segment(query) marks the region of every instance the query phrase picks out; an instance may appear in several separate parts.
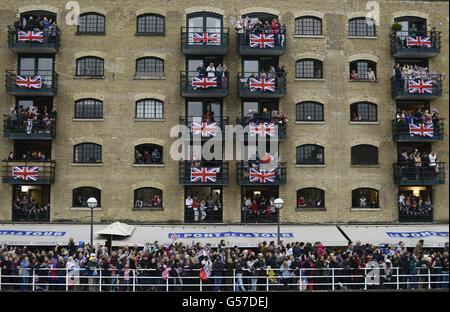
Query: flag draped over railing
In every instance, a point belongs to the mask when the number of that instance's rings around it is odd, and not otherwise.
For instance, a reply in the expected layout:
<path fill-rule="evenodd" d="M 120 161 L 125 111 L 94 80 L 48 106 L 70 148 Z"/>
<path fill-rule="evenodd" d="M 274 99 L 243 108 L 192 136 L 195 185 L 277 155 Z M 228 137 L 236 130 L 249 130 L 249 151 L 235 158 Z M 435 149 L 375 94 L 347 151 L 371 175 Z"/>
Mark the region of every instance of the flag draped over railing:
<path fill-rule="evenodd" d="M 275 79 L 273 78 L 262 78 L 258 79 L 254 78 L 250 78 L 249 84 L 250 90 L 251 92 L 258 91 L 256 90 L 275 92 Z"/>
<path fill-rule="evenodd" d="M 274 48 L 275 46 L 275 39 L 273 34 L 251 34 L 249 35 L 250 43 L 250 47 L 253 48 L 263 48 L 261 49 L 268 48 Z"/>
<path fill-rule="evenodd" d="M 421 47 L 430 48 L 432 47 L 432 43 L 430 37 L 426 36 L 408 36 L 407 39 L 407 46 L 410 47 Z"/>
<path fill-rule="evenodd" d="M 408 92 L 412 94 L 416 93 L 418 94 L 422 94 L 427 93 L 432 94 L 433 92 L 433 81 L 429 80 L 424 81 L 426 80 L 418 79 L 420 80 L 409 80 L 408 83 Z"/>
<path fill-rule="evenodd" d="M 199 123 L 194 121 L 191 125 L 191 130 L 193 135 L 200 135 L 203 137 L 207 137 L 216 136 L 218 131 L 219 131 L 219 128 L 216 122 L 209 123 L 205 122 L 203 122 Z"/>
<path fill-rule="evenodd" d="M 268 136 L 273 137 L 275 134 L 275 127 L 274 123 L 272 123 L 262 122 L 257 124 L 255 123 L 250 123 L 249 126 L 249 130 L 250 136 L 255 136 L 264 137 Z"/>
<path fill-rule="evenodd" d="M 17 40 L 20 42 L 37 42 L 41 43 L 44 42 L 44 35 L 42 31 L 26 31 L 28 32 L 22 31 L 18 31 L 18 35 Z"/>
<path fill-rule="evenodd" d="M 410 125 L 409 123 L 409 131 L 411 136 L 415 136 L 414 135 L 422 137 L 428 136 L 429 137 L 433 137 L 434 135 L 434 131 L 433 124 L 422 124 L 416 125 L 411 123 Z"/>
<path fill-rule="evenodd" d="M 39 168 L 35 166 L 13 166 L 12 169 L 12 175 L 16 180 L 33 181 L 37 181 L 38 179 L 38 174 Z"/>
<path fill-rule="evenodd" d="M 216 77 L 193 77 L 192 80 L 191 84 L 193 89 L 202 88 L 207 88 L 216 87 L 218 86 Z"/>
<path fill-rule="evenodd" d="M 25 76 L 17 75 L 16 78 L 16 84 L 18 87 L 22 87 L 32 89 L 41 89 L 42 87 L 42 80 L 41 76 Z"/>
<path fill-rule="evenodd" d="M 211 168 L 203 167 L 199 168 L 191 167 L 191 182 L 198 182 L 202 183 L 213 182 L 213 183 L 217 181 L 217 173 L 219 172 L 220 168 Z"/>
<path fill-rule="evenodd" d="M 267 182 L 273 183 L 275 180 L 275 169 L 269 170 L 260 170 L 253 168 L 249 168 L 249 178 L 250 182 L 259 183 L 269 183 Z"/>

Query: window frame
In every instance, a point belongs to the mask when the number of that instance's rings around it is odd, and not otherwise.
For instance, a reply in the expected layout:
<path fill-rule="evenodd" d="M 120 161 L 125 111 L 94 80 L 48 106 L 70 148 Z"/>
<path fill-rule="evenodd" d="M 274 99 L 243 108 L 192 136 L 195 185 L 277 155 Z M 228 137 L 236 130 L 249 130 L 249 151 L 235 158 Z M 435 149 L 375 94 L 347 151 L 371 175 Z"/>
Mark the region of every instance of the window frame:
<path fill-rule="evenodd" d="M 295 65 L 295 78 L 298 79 L 306 79 L 304 80 L 313 79 L 324 79 L 323 65 L 323 61 L 319 60 L 320 59 L 308 58 L 302 58 L 304 59 L 300 59 L 296 60 Z M 304 63 L 307 62 L 311 62 L 312 60 L 313 64 L 312 72 L 313 76 L 314 77 L 309 77 L 305 76 L 305 73 L 309 71 L 310 68 L 306 69 Z M 315 67 L 319 65 L 320 65 L 320 76 L 316 76 L 316 73 L 319 68 Z M 303 71 L 302 69 L 303 76 L 300 76 L 300 66 L 303 66 Z M 300 64 L 303 63 L 303 65 Z"/>
<path fill-rule="evenodd" d="M 94 197 L 97 201 L 97 207 L 95 208 L 101 208 L 101 192 L 102 190 L 98 188 L 90 186 L 83 186 L 79 187 L 72 189 L 72 208 L 85 208 L 90 209 L 89 206 L 85 206 L 79 205 L 76 204 L 76 199 L 75 193 L 77 190 L 86 189 L 91 189 L 99 193 L 96 195 L 89 195 L 86 197 Z"/>
<path fill-rule="evenodd" d="M 153 13 L 145 13 L 136 17 L 136 36 L 165 36 L 166 34 L 165 16 L 159 14 Z M 140 32 L 139 29 L 139 20 L 142 18 L 146 18 L 149 17 L 153 17 L 162 19 L 162 32 Z M 156 20 L 154 25 L 158 25 L 158 20 Z M 148 23 L 144 23 L 144 27 L 148 25 Z"/>
<path fill-rule="evenodd" d="M 321 165 L 325 165 L 325 149 L 323 146 L 316 144 L 304 144 L 296 147 L 296 165 L 307 166 Z M 320 152 L 322 152 L 322 156 L 321 161 L 317 162 L 300 162 L 299 160 L 301 159 L 299 153 L 301 153 L 305 154 L 308 152 L 307 150 L 302 152 L 301 149 L 310 148 L 310 147 L 314 147 L 320 149 L 316 152 L 316 156 Z M 313 151 L 309 152 L 312 153 L 312 152 Z"/>
<path fill-rule="evenodd" d="M 379 148 L 376 146 L 368 144 L 359 144 L 351 147 L 351 165 L 354 166 L 378 166 L 379 164 Z M 373 162 L 357 162 L 355 158 L 356 158 L 356 154 L 360 154 L 367 155 L 367 154 L 372 155 L 375 150 L 376 152 L 376 157 L 374 157 Z M 370 149 L 364 151 L 360 149 L 365 148 L 364 147 L 368 148 Z M 365 157 L 363 158 L 370 159 L 369 157 Z M 368 150 L 371 149 L 373 150 Z"/>
<path fill-rule="evenodd" d="M 74 145 L 73 152 L 73 163 L 78 164 L 102 164 L 102 145 L 96 143 L 90 142 L 85 142 Z M 96 160 L 100 160 L 95 162 L 89 161 L 83 161 L 84 158 L 87 158 L 91 155 L 89 155 L 87 150 L 85 151 L 81 150 L 81 161 L 77 161 L 76 157 L 77 155 L 77 149 L 79 148 L 83 148 L 84 145 L 86 150 L 88 147 L 95 148 L 98 150 L 92 149 L 93 156 L 101 156 Z M 95 155 L 98 154 L 100 155 Z"/>
<path fill-rule="evenodd" d="M 303 102 L 296 103 L 296 122 L 323 122 L 325 121 L 324 116 L 324 106 L 322 103 L 314 101 L 301 101 Z M 301 108 L 302 107 L 309 105 L 313 112 L 314 113 L 310 115 L 316 116 L 317 113 L 321 114 L 321 116 L 320 120 L 316 119 L 310 119 L 312 120 L 304 119 L 300 119 L 299 116 L 302 113 L 303 113 L 304 117 L 306 117 L 306 112 L 298 112 Z M 318 108 L 319 106 L 321 111 L 322 112 L 317 112 Z M 306 108 L 303 109 L 306 110 Z"/>
<path fill-rule="evenodd" d="M 102 79 L 104 78 L 105 70 L 105 62 L 103 58 L 95 56 L 82 56 L 84 57 L 77 58 L 76 61 L 76 71 L 75 76 L 78 77 L 82 77 L 96 79 Z M 80 74 L 79 72 L 80 68 L 80 62 L 84 61 L 88 61 L 86 60 L 95 60 L 96 62 L 101 61 L 102 64 L 101 75 L 98 75 L 97 70 L 97 68 L 95 68 L 95 74 L 93 75 L 86 75 L 85 73 L 86 69 L 84 69 L 84 74 Z M 95 63 L 95 67 L 99 66 Z"/>
<path fill-rule="evenodd" d="M 100 13 L 96 12 L 86 12 L 79 15 L 79 23 L 77 27 L 76 35 L 105 35 L 106 33 L 106 16 Z M 90 16 L 96 16 L 97 22 L 96 21 L 97 26 L 97 30 L 99 25 L 99 20 L 98 22 L 99 17 L 103 18 L 103 31 L 80 31 L 81 23 L 80 19 L 83 17 L 88 17 Z M 87 24 L 86 27 L 87 29 Z"/>
<path fill-rule="evenodd" d="M 142 143 L 144 144 L 135 145 L 134 148 L 134 154 L 133 156 L 134 160 L 133 164 L 138 165 L 164 165 L 164 147 L 160 145 L 153 143 Z M 161 160 L 160 162 L 156 163 L 150 162 L 152 163 L 137 163 L 136 160 L 136 152 L 140 147 L 143 148 L 148 147 L 149 155 L 151 158 L 152 148 L 157 148 L 160 150 Z"/>
<path fill-rule="evenodd" d="M 135 119 L 138 120 L 157 120 L 164 119 L 164 102 L 160 100 L 152 98 L 147 98 L 149 99 L 141 99 L 135 102 Z M 144 116 L 147 114 L 147 110 L 144 108 L 148 105 L 154 104 L 154 111 L 151 113 L 154 113 L 154 117 L 147 118 L 145 117 L 139 117 L 138 112 L 138 105 L 142 103 L 147 105 L 143 105 L 143 111 L 142 116 Z M 161 117 L 157 116 L 158 112 L 158 108 L 159 104 L 161 107 Z M 153 102 L 155 103 L 146 103 L 147 101 Z"/>
<path fill-rule="evenodd" d="M 378 105 L 374 103 L 366 101 L 361 101 L 359 102 L 355 102 L 350 105 L 350 121 L 353 122 L 378 122 Z M 360 113 L 359 114 L 361 104 L 362 105 L 367 108 L 362 110 L 366 110 L 368 118 L 366 119 L 359 119 Z M 353 120 L 353 114 L 355 113 L 357 114 L 358 120 Z M 375 111 L 370 111 L 373 109 Z M 372 118 L 370 117 L 374 117 L 374 119 Z"/>
<path fill-rule="evenodd" d="M 158 57 L 150 56 L 146 56 L 148 57 L 143 57 L 136 59 L 135 66 L 135 77 L 139 79 L 140 78 L 152 78 L 163 79 L 165 76 L 165 64 L 164 59 Z M 162 70 L 160 75 L 157 71 L 153 72 L 158 74 L 152 74 L 152 72 L 146 72 L 142 71 L 142 72 L 138 71 L 138 70 L 140 66 L 139 62 L 144 62 L 143 68 L 149 67 L 153 67 L 154 66 L 148 66 L 152 64 L 145 64 L 145 61 L 155 61 L 154 68 L 156 68 L 155 69 L 159 67 L 156 61 L 160 61 L 162 65 Z M 137 74 L 139 73 L 145 73 L 143 74 Z"/>
<path fill-rule="evenodd" d="M 103 101 L 93 98 L 84 98 L 76 101 L 75 100 L 74 107 L 74 119 L 103 119 Z M 86 105 L 85 101 L 92 101 L 92 104 L 94 104 L 94 106 L 98 105 L 100 106 L 99 110 L 98 108 L 93 108 L 94 112 L 98 110 L 100 111 L 100 115 L 99 117 L 91 116 L 86 117 L 82 116 L 77 116 L 77 108 L 79 104 Z"/>
<path fill-rule="evenodd" d="M 133 195 L 133 200 L 134 198 L 133 205 L 133 210 L 151 210 L 156 209 L 154 210 L 163 209 L 163 202 L 164 204 L 163 197 L 163 190 L 159 189 L 155 187 L 143 187 L 135 189 L 134 188 Z M 138 198 L 137 196 L 137 192 L 141 190 L 146 190 L 146 189 L 159 191 L 160 193 L 160 202 L 159 206 L 148 206 L 146 207 L 144 206 L 141 208 L 136 207 L 136 202 Z"/>
<path fill-rule="evenodd" d="M 360 62 L 361 63 L 366 63 L 367 67 L 367 71 L 364 73 L 367 75 L 369 67 L 370 69 L 371 67 L 376 77 L 375 81 L 378 81 L 377 62 L 371 61 L 373 60 L 361 59 L 357 59 L 359 60 L 354 60 L 349 63 L 349 78 L 347 78 L 351 81 L 370 81 L 369 77 L 361 78 L 361 74 L 358 68 Z M 358 75 L 358 79 L 355 80 L 351 79 L 352 70 L 356 70 L 356 72 Z"/>
<path fill-rule="evenodd" d="M 380 197 L 379 190 L 372 188 L 367 187 L 363 187 L 361 188 L 357 188 L 352 190 L 352 205 L 351 203 L 352 209 L 380 209 L 381 205 L 380 204 Z M 363 191 L 361 190 L 368 191 L 375 191 L 376 195 L 376 207 L 371 207 L 371 205 L 369 202 L 367 207 L 360 207 L 359 205 L 355 204 L 358 200 L 359 202 L 359 198 L 355 199 L 355 197 L 353 197 L 357 194 L 354 192 Z"/>
<path fill-rule="evenodd" d="M 368 37 L 370 38 L 377 37 L 377 32 L 375 20 L 372 19 L 373 23 L 373 25 L 372 26 L 368 25 L 366 21 L 366 17 L 355 17 L 348 20 L 348 36 L 351 37 Z M 364 22 L 365 28 L 366 29 L 362 29 L 361 26 L 362 26 L 361 22 Z M 368 30 L 372 27 L 373 27 L 373 34 Z M 356 23 L 356 25 L 352 25 L 352 23 Z M 361 32 L 365 32 L 362 35 Z M 351 32 L 354 31 L 354 33 Z"/>
<path fill-rule="evenodd" d="M 322 37 L 323 35 L 323 19 L 316 16 L 306 15 L 304 16 L 300 16 L 295 19 L 295 28 L 294 26 L 295 31 L 294 35 L 297 36 L 318 37 Z M 301 32 L 304 28 L 299 26 L 304 26 L 305 19 L 306 20 L 311 20 L 312 22 L 312 31 L 314 34 L 309 34 L 301 33 Z M 319 34 L 315 34 L 316 29 L 315 30 L 316 25 L 314 23 L 318 21 L 320 24 L 320 32 Z M 299 25 L 299 21 L 300 23 L 302 25 Z"/>
<path fill-rule="evenodd" d="M 313 187 L 305 187 L 307 188 L 302 188 L 297 190 L 296 195 L 296 202 L 297 200 L 296 207 L 298 209 L 326 209 L 325 200 L 325 190 L 319 188 Z M 305 198 L 305 206 L 298 206 L 298 200 L 300 196 L 300 192 L 311 191 L 319 191 L 319 193 L 320 199 L 322 203 L 321 207 L 318 207 L 314 205 L 310 206 L 308 206 L 305 196 L 301 196 Z"/>

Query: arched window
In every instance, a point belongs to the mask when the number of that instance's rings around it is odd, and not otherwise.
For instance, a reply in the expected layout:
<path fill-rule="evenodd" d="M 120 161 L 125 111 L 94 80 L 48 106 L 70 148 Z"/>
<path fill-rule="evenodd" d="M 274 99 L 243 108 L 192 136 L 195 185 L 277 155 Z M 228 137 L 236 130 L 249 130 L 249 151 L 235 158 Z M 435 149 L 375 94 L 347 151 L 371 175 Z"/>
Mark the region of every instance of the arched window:
<path fill-rule="evenodd" d="M 143 58 L 137 59 L 136 64 L 136 76 L 139 77 L 156 77 L 160 78 L 164 76 L 164 60 L 154 57 L 147 57 Z"/>
<path fill-rule="evenodd" d="M 137 34 L 142 35 L 165 35 L 165 20 L 164 16 L 156 14 L 144 14 L 137 17 Z"/>
<path fill-rule="evenodd" d="M 103 118 L 103 102 L 99 100 L 95 99 L 82 99 L 75 102 L 75 118 L 78 119 L 99 119 Z"/>
<path fill-rule="evenodd" d="M 74 163 L 101 163 L 102 161 L 102 146 L 94 143 L 80 143 L 82 144 L 75 145 L 74 148 Z"/>
<path fill-rule="evenodd" d="M 378 165 L 378 149 L 376 146 L 363 144 L 361 145 L 357 145 L 352 147 L 351 150 L 351 164 L 354 165 Z"/>
<path fill-rule="evenodd" d="M 297 192 L 297 208 L 324 208 L 325 206 L 325 194 L 324 190 L 317 188 L 302 188 L 304 189 L 299 189 Z"/>
<path fill-rule="evenodd" d="M 79 19 L 79 24 L 77 28 L 77 33 L 80 34 L 104 34 L 105 32 L 105 16 L 101 14 L 92 12 L 88 13 L 86 13 L 80 14 Z"/>
<path fill-rule="evenodd" d="M 304 16 L 296 18 L 295 23 L 295 34 L 297 35 L 314 36 L 321 36 L 322 34 L 322 19 L 314 16 Z"/>
<path fill-rule="evenodd" d="M 296 104 L 296 121 L 308 122 L 319 121 L 324 121 L 324 108 L 323 104 L 317 102 L 309 101 L 304 101 L 306 102 L 301 102 Z"/>
<path fill-rule="evenodd" d="M 85 186 L 86 187 L 81 187 L 73 189 L 72 204 L 73 207 L 88 207 L 87 202 L 87 201 L 90 197 L 94 197 L 97 201 L 97 207 L 101 207 L 101 190 L 93 187 L 89 187 Z"/>
<path fill-rule="evenodd" d="M 302 145 L 297 147 L 296 150 L 296 163 L 299 165 L 320 165 L 324 164 L 324 149 L 321 145 L 305 144 L 307 145 Z"/>
<path fill-rule="evenodd" d="M 354 18 L 350 19 L 348 23 L 349 27 L 349 36 L 368 37 L 375 37 L 376 33 L 375 20 L 371 19 L 367 19 L 366 17 L 356 17 L 358 18 Z"/>
<path fill-rule="evenodd" d="M 367 102 L 357 102 L 352 104 L 351 103 L 350 111 L 350 115 L 351 121 L 366 122 L 376 122 L 377 120 L 377 105 L 373 103 Z"/>
<path fill-rule="evenodd" d="M 163 164 L 163 147 L 159 145 L 153 144 L 143 144 L 135 146 L 135 164 Z"/>
<path fill-rule="evenodd" d="M 163 201 L 163 194 L 162 190 L 155 188 L 148 187 L 140 188 L 134 191 L 134 209 L 151 208 L 161 208 Z"/>
<path fill-rule="evenodd" d="M 91 77 L 103 77 L 104 75 L 104 61 L 102 58 L 90 56 L 86 56 L 88 57 L 84 57 L 77 59 L 76 64 L 76 75 L 78 76 Z"/>
<path fill-rule="evenodd" d="M 314 59 L 302 59 L 296 61 L 296 78 L 309 79 L 322 79 L 323 77 L 323 65 L 322 61 Z"/>
<path fill-rule="evenodd" d="M 160 119 L 164 117 L 164 103 L 161 101 L 154 99 L 144 99 L 136 102 L 135 117 L 137 119 Z"/>
<path fill-rule="evenodd" d="M 371 80 L 370 76 L 369 71 L 373 71 L 374 80 L 376 80 L 377 74 L 377 65 L 375 62 L 368 60 L 357 60 L 350 62 L 350 79 L 353 80 Z M 356 72 L 356 76 L 354 75 Z"/>
<path fill-rule="evenodd" d="M 357 188 L 359 189 L 352 190 L 352 208 L 379 208 L 379 194 L 378 190 L 370 188 Z"/>

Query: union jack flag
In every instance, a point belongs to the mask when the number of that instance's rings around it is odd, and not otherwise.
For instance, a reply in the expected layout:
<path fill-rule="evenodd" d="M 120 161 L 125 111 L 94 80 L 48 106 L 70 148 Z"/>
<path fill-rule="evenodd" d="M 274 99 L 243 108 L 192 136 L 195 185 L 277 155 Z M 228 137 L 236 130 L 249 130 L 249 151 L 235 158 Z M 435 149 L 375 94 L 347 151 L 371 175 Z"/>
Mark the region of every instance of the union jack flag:
<path fill-rule="evenodd" d="M 409 124 L 409 131 L 411 136 L 418 135 L 416 136 L 426 137 L 424 136 L 433 137 L 434 135 L 434 133 L 433 124 L 423 124 L 417 125 L 413 124 Z"/>
<path fill-rule="evenodd" d="M 218 35 L 220 34 L 216 33 L 209 33 L 205 32 L 203 33 L 193 33 L 192 38 L 193 42 L 196 43 L 217 43 L 219 40 Z"/>
<path fill-rule="evenodd" d="M 200 135 L 204 137 L 216 136 L 218 131 L 218 127 L 216 122 L 209 123 L 205 122 L 197 123 L 199 122 L 192 122 L 191 129 L 192 133 L 195 135 Z"/>
<path fill-rule="evenodd" d="M 275 79 L 273 78 L 265 79 L 267 78 L 262 78 L 259 80 L 254 78 L 250 78 L 249 87 L 250 87 L 250 91 L 253 92 L 257 90 L 275 92 Z"/>
<path fill-rule="evenodd" d="M 433 82 L 430 80 L 426 81 L 422 80 L 410 80 L 409 83 L 408 89 L 409 93 L 418 93 L 420 94 L 427 93 L 431 94 L 433 91 Z"/>
<path fill-rule="evenodd" d="M 254 34 L 250 34 L 250 47 L 253 48 L 274 48 L 275 46 L 275 42 L 274 35 L 272 34 L 260 34 L 258 35 Z"/>
<path fill-rule="evenodd" d="M 217 78 L 215 77 L 202 77 L 204 78 L 193 77 L 192 80 L 192 87 L 195 89 L 200 88 L 204 88 L 217 87 Z"/>
<path fill-rule="evenodd" d="M 420 36 L 408 36 L 407 39 L 407 45 L 408 47 L 415 46 L 422 47 L 431 48 L 432 44 L 430 37 Z"/>
<path fill-rule="evenodd" d="M 18 179 L 26 181 L 37 181 L 38 179 L 38 174 L 39 168 L 34 166 L 33 167 L 23 166 L 14 166 L 12 169 L 12 176 L 16 179 Z"/>
<path fill-rule="evenodd" d="M 275 174 L 274 170 L 258 170 L 254 168 L 250 168 L 249 175 L 250 182 L 263 183 L 272 182 L 272 184 L 275 180 Z"/>
<path fill-rule="evenodd" d="M 273 137 L 275 134 L 275 127 L 274 123 L 266 123 L 268 122 L 262 123 L 262 122 L 258 124 L 254 123 L 250 123 L 249 127 L 250 129 L 250 135 L 253 136 L 257 136 L 264 137 L 268 135 L 268 136 Z"/>
<path fill-rule="evenodd" d="M 32 89 L 32 88 L 37 89 L 41 89 L 42 87 L 42 81 L 41 76 L 23 76 L 17 75 L 16 78 L 16 82 L 17 86 Z"/>
<path fill-rule="evenodd" d="M 220 168 L 208 168 L 204 167 L 199 169 L 192 166 L 191 171 L 191 182 L 195 182 L 206 183 L 209 181 L 212 182 L 216 182 L 217 178 L 217 174 Z"/>
<path fill-rule="evenodd" d="M 44 42 L 44 35 L 42 31 L 30 31 L 26 32 L 22 31 L 18 31 L 18 41 L 21 42 L 31 41 L 32 42 L 40 42 L 40 43 Z"/>

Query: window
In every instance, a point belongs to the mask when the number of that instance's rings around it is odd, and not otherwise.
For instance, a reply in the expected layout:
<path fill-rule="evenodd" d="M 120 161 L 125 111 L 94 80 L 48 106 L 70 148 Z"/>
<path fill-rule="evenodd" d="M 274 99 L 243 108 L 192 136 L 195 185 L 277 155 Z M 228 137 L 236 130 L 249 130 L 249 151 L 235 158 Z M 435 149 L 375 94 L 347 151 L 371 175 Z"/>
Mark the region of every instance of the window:
<path fill-rule="evenodd" d="M 103 118 L 103 102 L 99 100 L 93 99 L 81 99 L 83 100 L 78 100 L 75 104 L 75 118 L 80 119 L 99 119 Z"/>
<path fill-rule="evenodd" d="M 303 60 L 298 60 L 296 63 L 296 78 L 313 79 L 322 79 L 323 77 L 323 65 L 322 61 L 313 59 L 301 59 Z"/>
<path fill-rule="evenodd" d="M 376 146 L 368 145 L 362 144 L 364 145 L 357 145 L 352 147 L 351 150 L 351 164 L 354 165 L 378 165 L 378 149 Z"/>
<path fill-rule="evenodd" d="M 360 188 L 352 191 L 352 207 L 355 208 L 379 208 L 379 194 L 378 190 L 373 189 L 369 188 Z"/>
<path fill-rule="evenodd" d="M 163 164 L 163 147 L 159 145 L 153 144 L 142 144 L 135 147 L 135 164 Z"/>
<path fill-rule="evenodd" d="M 297 147 L 296 152 L 296 163 L 299 165 L 320 165 L 324 164 L 324 149 L 322 146 L 316 145 L 308 144 L 306 145 L 302 145 Z"/>
<path fill-rule="evenodd" d="M 306 121 L 304 122 L 312 121 L 324 121 L 324 111 L 323 104 L 316 102 L 303 102 L 296 104 L 296 121 Z"/>
<path fill-rule="evenodd" d="M 137 60 L 136 63 L 136 76 L 139 77 L 158 77 L 160 78 L 164 76 L 164 62 L 162 59 L 151 57 L 145 57 L 147 58 L 142 58 Z"/>
<path fill-rule="evenodd" d="M 319 36 L 323 35 L 322 34 L 322 21 L 320 18 L 312 16 L 303 16 L 305 17 L 300 17 L 295 20 L 295 34 L 298 35 Z"/>
<path fill-rule="evenodd" d="M 370 37 L 375 37 L 376 35 L 375 26 L 375 22 L 373 19 L 367 20 L 366 17 L 357 17 L 359 18 L 354 18 L 349 20 L 349 36 Z"/>
<path fill-rule="evenodd" d="M 368 80 L 370 79 L 369 74 L 369 70 L 373 71 L 374 77 L 376 81 L 376 66 L 377 66 L 375 62 L 368 60 L 355 60 L 357 61 L 352 61 L 350 64 L 350 79 L 353 80 Z M 356 72 L 357 76 L 355 77 L 354 75 Z"/>
<path fill-rule="evenodd" d="M 136 102 L 136 119 L 162 119 L 164 116 L 163 106 L 163 102 L 160 101 L 155 99 L 145 99 Z"/>
<path fill-rule="evenodd" d="M 77 59 L 76 74 L 77 76 L 94 77 L 103 77 L 104 75 L 104 61 L 102 58 L 94 57 L 85 57 Z"/>
<path fill-rule="evenodd" d="M 316 188 L 304 188 L 297 191 L 297 208 L 324 208 L 325 206 L 325 200 L 324 196 L 325 192 L 323 190 Z"/>
<path fill-rule="evenodd" d="M 94 197 L 97 201 L 97 207 L 101 207 L 101 190 L 93 187 L 78 187 L 80 188 L 75 188 L 73 191 L 72 204 L 73 207 L 88 207 L 87 201 L 90 197 Z"/>
<path fill-rule="evenodd" d="M 74 163 L 101 163 L 102 161 L 102 146 L 94 143 L 80 143 L 82 144 L 75 145 L 74 148 Z"/>
<path fill-rule="evenodd" d="M 377 105 L 369 102 L 359 102 L 351 104 L 350 111 L 350 113 L 351 121 L 366 122 L 376 122 L 377 120 Z"/>
<path fill-rule="evenodd" d="M 135 190 L 134 193 L 134 208 L 136 209 L 147 208 L 161 208 L 162 206 L 162 192 L 160 189 L 147 187 L 145 188 L 140 188 Z"/>
<path fill-rule="evenodd" d="M 84 13 L 79 16 L 79 24 L 77 28 L 77 33 L 82 34 L 104 34 L 105 32 L 105 16 L 102 15 L 97 13 Z"/>
<path fill-rule="evenodd" d="M 142 34 L 147 35 L 164 35 L 165 31 L 164 17 L 160 15 L 152 14 L 144 14 L 146 15 L 141 15 L 137 17 L 137 34 L 142 35 Z"/>

